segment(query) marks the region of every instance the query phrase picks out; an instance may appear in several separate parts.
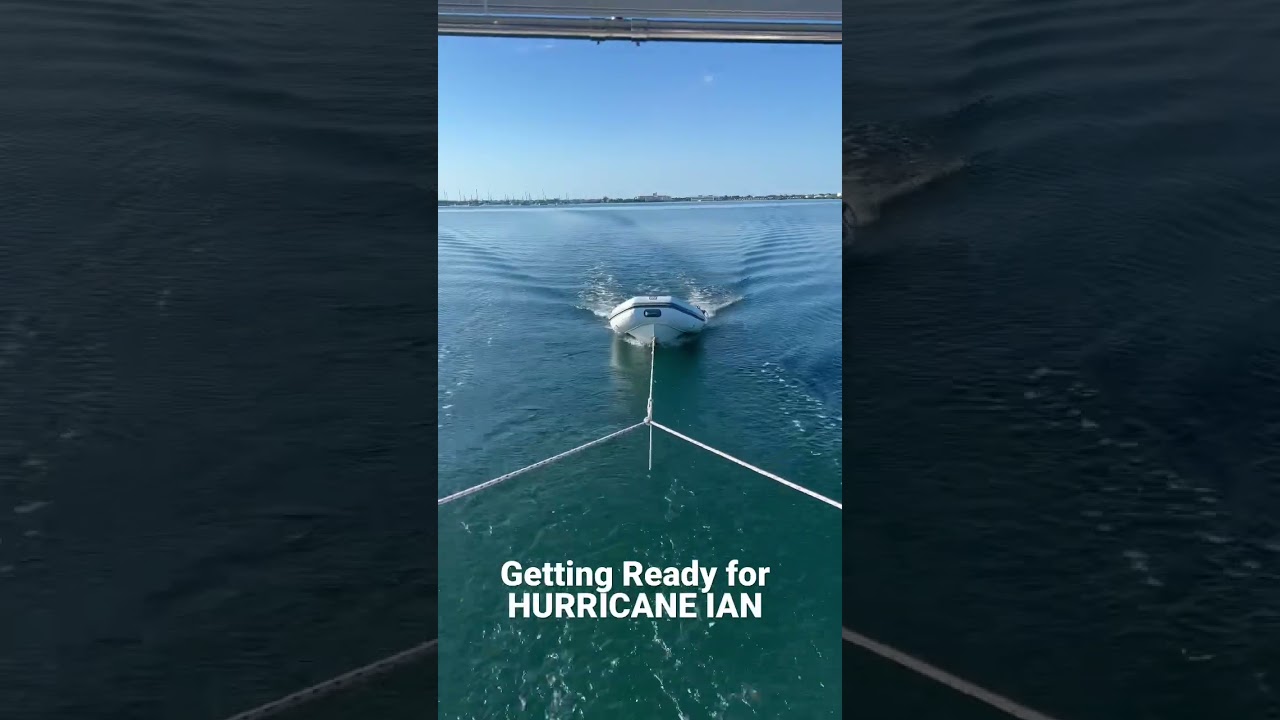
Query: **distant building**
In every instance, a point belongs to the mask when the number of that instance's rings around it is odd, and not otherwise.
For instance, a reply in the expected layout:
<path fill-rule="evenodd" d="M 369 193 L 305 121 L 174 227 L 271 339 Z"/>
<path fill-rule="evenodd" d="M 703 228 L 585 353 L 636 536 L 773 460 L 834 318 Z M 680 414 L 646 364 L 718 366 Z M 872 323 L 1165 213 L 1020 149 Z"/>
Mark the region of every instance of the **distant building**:
<path fill-rule="evenodd" d="M 671 200 L 671 196 L 655 194 L 647 196 L 641 196 L 637 199 L 647 202 L 666 202 Z"/>

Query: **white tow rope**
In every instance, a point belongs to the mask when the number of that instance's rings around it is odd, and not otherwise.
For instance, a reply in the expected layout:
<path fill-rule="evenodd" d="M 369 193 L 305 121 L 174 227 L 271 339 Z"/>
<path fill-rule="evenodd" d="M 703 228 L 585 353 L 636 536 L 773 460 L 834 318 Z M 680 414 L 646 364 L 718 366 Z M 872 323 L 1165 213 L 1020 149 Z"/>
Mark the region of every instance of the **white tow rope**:
<path fill-rule="evenodd" d="M 649 388 L 649 395 L 647 403 L 647 411 L 645 423 L 649 425 L 649 444 L 648 467 L 649 471 L 652 471 L 653 431 L 653 399 L 654 377 L 656 362 L 656 351 L 657 339 L 655 337 L 651 344 L 651 368 Z"/>
<path fill-rule="evenodd" d="M 655 428 L 737 464 L 745 468 L 842 511 L 842 506 L 840 502 L 792 482 L 656 422 L 653 418 L 657 339 L 651 341 L 651 372 L 645 418 L 640 422 L 569 450 L 445 497 L 438 500 L 438 507 L 493 486 L 534 469 L 545 466 L 576 453 L 622 435 L 643 425 L 649 425 L 649 449 L 648 468 L 652 471 L 653 443 L 653 429 Z"/>
<path fill-rule="evenodd" d="M 438 499 L 438 507 L 493 486 L 527 472 L 552 463 L 576 453 L 622 435 L 630 431 L 640 427 L 646 423 L 642 421 L 587 443 L 485 482 L 442 498 Z"/>
<path fill-rule="evenodd" d="M 650 428 L 649 469 L 652 470 L 652 440 L 655 427 L 673 436 L 726 459 L 754 472 L 842 511 L 841 503 L 755 466 L 661 424 L 653 420 L 653 395 L 657 340 L 652 343 L 649 393 L 645 417 L 642 421 L 569 450 L 437 500 L 439 507 L 630 432 L 646 424 Z M 1019 720 L 1054 720 L 1052 718 L 959 678 L 895 649 L 842 627 L 842 639 L 948 687 L 981 701 Z M 351 686 L 357 682 L 382 674 L 413 660 L 436 651 L 438 640 L 433 639 L 414 647 L 235 716 L 228 720 L 262 720 Z"/>

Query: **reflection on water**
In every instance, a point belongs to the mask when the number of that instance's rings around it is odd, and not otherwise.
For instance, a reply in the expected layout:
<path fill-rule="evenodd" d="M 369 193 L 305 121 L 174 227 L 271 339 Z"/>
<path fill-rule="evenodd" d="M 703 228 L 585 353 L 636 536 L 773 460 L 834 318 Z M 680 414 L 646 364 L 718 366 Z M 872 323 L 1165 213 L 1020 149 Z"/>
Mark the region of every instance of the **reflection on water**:
<path fill-rule="evenodd" d="M 629 719 L 674 716 L 739 717 L 744 712 L 773 716 L 836 717 L 839 701 L 834 626 L 839 512 L 816 516 L 810 500 L 672 437 L 654 437 L 653 471 L 648 470 L 648 433 L 642 430 L 496 487 L 488 497 L 442 510 L 442 583 L 457 589 L 455 601 L 442 607 L 442 651 L 458 661 L 444 671 L 440 717 L 469 718 L 482 713 L 563 717 L 608 713 Z M 711 311 L 705 330 L 684 344 L 658 346 L 653 409 L 658 421 L 838 497 L 840 486 L 840 291 L 838 202 L 797 202 L 606 208 L 589 211 L 440 212 L 441 340 L 439 403 L 450 408 L 439 429 L 441 494 L 458 490 L 635 423 L 645 416 L 652 348 L 629 343 L 612 333 L 604 317 L 614 305 L 637 294 L 674 294 Z M 507 559 L 538 563 L 566 560 L 595 567 L 636 560 L 659 566 L 722 565 L 732 559 L 773 567 L 762 620 L 748 623 L 632 620 L 536 622 L 504 619 L 506 596 L 496 572 Z M 805 536 L 780 543 L 778 533 L 802 524 Z"/>

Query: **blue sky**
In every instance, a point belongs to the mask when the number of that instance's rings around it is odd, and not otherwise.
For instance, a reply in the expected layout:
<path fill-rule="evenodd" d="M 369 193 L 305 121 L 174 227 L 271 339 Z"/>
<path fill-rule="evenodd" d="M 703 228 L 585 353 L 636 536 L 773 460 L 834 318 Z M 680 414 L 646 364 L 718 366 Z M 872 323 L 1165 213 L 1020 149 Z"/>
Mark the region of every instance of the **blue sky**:
<path fill-rule="evenodd" d="M 456 199 L 458 192 L 518 196 L 625 197 L 653 193 L 672 195 L 837 192 L 841 187 L 841 46 L 748 44 L 591 42 L 582 41 L 441 37 L 439 44 L 439 180 L 442 193 Z"/>

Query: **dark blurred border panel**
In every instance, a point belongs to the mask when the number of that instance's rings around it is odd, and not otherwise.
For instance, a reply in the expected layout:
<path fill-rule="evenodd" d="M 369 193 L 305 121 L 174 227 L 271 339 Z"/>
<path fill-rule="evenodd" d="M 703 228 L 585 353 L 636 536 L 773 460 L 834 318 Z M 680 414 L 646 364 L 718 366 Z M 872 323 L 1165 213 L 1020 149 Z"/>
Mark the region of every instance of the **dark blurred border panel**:
<path fill-rule="evenodd" d="M 935 523 L 920 523 L 922 508 L 935 509 L 937 489 L 925 481 L 934 458 L 917 450 L 950 429 L 916 422 L 951 389 L 943 361 L 962 339 L 933 331 L 951 345 L 930 349 L 930 337 L 921 334 L 919 317 L 955 301 L 929 299 L 918 285 L 933 262 L 944 281 L 964 282 L 964 255 L 948 235 L 922 232 L 911 218 L 937 212 L 930 203 L 949 190 L 961 166 L 953 143 L 963 140 L 951 111 L 964 103 L 947 85 L 920 79 L 955 72 L 954 61 L 934 43 L 953 29 L 968 6 L 933 2 L 924 5 L 878 0 L 845 7 L 843 46 L 843 245 L 845 440 L 842 615 L 844 626 L 858 635 L 967 678 L 974 665 L 954 652 L 956 637 L 930 631 L 946 625 L 952 611 L 939 587 L 962 591 L 965 565 L 935 566 L 913 562 L 924 539 L 947 531 Z M 997 720 L 1003 713 L 847 639 L 842 652 L 843 717 L 861 720 Z M 924 495 L 903 489 L 913 485 L 930 487 Z M 989 682 L 1000 677 L 981 673 L 975 679 Z M 921 378 L 922 367 L 937 376 Z"/>
<path fill-rule="evenodd" d="M 435 64 L 434 7 L 404 0 L 261 2 L 254 0 L 11 0 L 0 4 L 0 428 L 0 715 L 9 720 L 33 718 L 223 720 L 437 637 L 435 464 Z M 436 656 L 426 651 L 397 666 L 259 717 L 417 719 L 435 716 Z"/>

